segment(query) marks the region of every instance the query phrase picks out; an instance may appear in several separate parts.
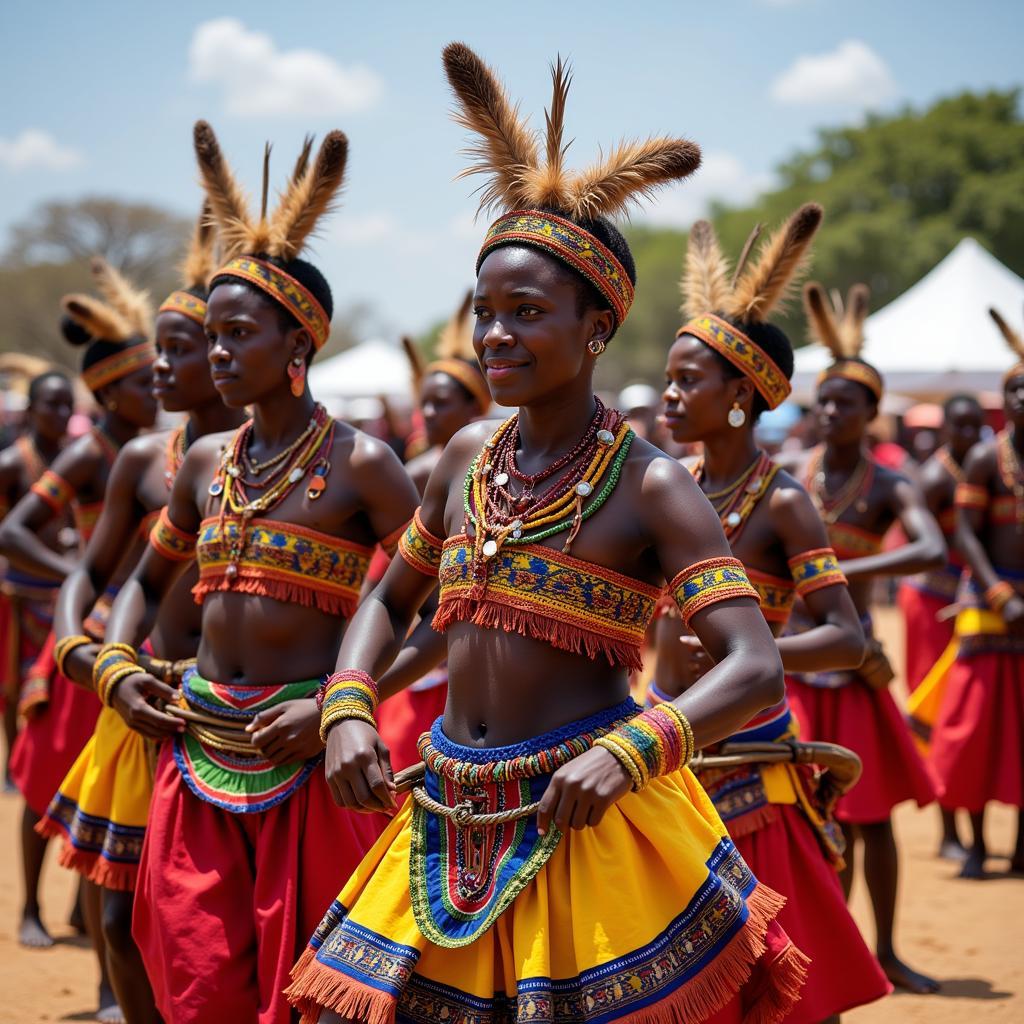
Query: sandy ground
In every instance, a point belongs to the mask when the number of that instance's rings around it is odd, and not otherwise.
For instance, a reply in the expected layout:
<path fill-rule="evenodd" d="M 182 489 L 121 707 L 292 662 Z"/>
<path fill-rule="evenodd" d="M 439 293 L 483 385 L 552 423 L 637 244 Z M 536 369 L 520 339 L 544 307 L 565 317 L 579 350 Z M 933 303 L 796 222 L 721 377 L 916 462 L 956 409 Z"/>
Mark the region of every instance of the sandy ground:
<path fill-rule="evenodd" d="M 950 1024 L 1024 1021 L 1024 878 L 1001 875 L 1008 863 L 994 857 L 988 864 L 993 877 L 973 884 L 956 879 L 956 867 L 934 858 L 939 816 L 934 806 L 920 811 L 906 805 L 897 812 L 896 822 L 901 848 L 903 881 L 898 936 L 899 950 L 912 965 L 943 980 L 942 994 L 928 997 L 897 995 L 843 1017 L 850 1024 L 892 1024 L 906 1022 Z M 64 924 L 74 895 L 74 876 L 50 863 L 44 882 L 44 916 L 59 944 L 49 951 L 22 950 L 14 940 L 16 915 L 21 897 L 16 843 L 21 802 L 15 797 L 0 796 L 0 834 L 3 852 L 0 873 L 0 1024 L 91 1020 L 95 1002 L 96 971 L 90 949 Z M 989 844 L 994 854 L 1009 854 L 1016 814 L 996 807 L 990 815 Z M 899 630 L 892 612 L 882 608 L 879 618 L 895 664 L 899 664 Z M 854 913 L 871 941 L 870 911 L 862 884 L 854 892 Z"/>

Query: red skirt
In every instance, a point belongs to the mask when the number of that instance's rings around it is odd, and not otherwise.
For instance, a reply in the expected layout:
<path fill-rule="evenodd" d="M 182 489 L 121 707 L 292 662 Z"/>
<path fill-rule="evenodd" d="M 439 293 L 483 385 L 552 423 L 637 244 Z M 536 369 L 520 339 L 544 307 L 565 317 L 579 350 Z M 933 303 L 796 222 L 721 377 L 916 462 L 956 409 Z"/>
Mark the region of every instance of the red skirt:
<path fill-rule="evenodd" d="M 447 683 L 440 683 L 425 689 L 406 688 L 382 702 L 377 711 L 378 731 L 390 752 L 392 768 L 397 772 L 421 761 L 416 744 L 421 734 L 430 730 L 435 720 L 444 713 L 448 690 Z"/>
<path fill-rule="evenodd" d="M 10 777 L 22 794 L 30 810 L 41 817 L 93 732 L 101 707 L 94 693 L 76 685 L 57 671 L 53 658 L 54 637 L 51 633 L 28 676 L 49 677 L 49 700 L 29 717 L 20 731 L 13 747 L 10 766 Z"/>
<path fill-rule="evenodd" d="M 933 778 L 917 751 L 908 727 L 888 689 L 875 690 L 856 680 L 835 688 L 811 686 L 787 674 L 786 685 L 792 709 L 799 721 L 801 739 L 838 743 L 856 752 L 863 761 L 863 772 L 858 784 L 838 801 L 835 816 L 841 822 L 870 824 L 887 820 L 896 804 L 913 799 L 921 807 L 933 801 L 936 795 Z"/>
<path fill-rule="evenodd" d="M 905 627 L 905 676 L 908 688 L 912 692 L 916 689 L 946 648 L 953 636 L 954 622 L 952 618 L 941 621 L 937 619 L 937 613 L 948 606 L 952 599 L 944 598 L 917 588 L 904 582 L 898 590 L 898 603 L 904 617 Z"/>
<path fill-rule="evenodd" d="M 937 719 L 931 734 L 930 760 L 937 778 L 940 803 L 947 808 L 966 808 L 969 812 L 979 813 L 990 800 L 1024 809 L 1024 654 L 994 651 L 959 657 L 950 670 Z"/>
<path fill-rule="evenodd" d="M 158 765 L 136 892 L 133 929 L 162 1016 L 175 1024 L 242 1021 L 252 1024 L 287 1024 L 292 1018 L 283 991 L 289 980 L 289 971 L 341 887 L 386 825 L 383 816 L 354 814 L 335 805 L 321 767 L 287 800 L 259 813 L 232 813 L 199 799 L 186 787 L 168 745 L 164 745 Z"/>

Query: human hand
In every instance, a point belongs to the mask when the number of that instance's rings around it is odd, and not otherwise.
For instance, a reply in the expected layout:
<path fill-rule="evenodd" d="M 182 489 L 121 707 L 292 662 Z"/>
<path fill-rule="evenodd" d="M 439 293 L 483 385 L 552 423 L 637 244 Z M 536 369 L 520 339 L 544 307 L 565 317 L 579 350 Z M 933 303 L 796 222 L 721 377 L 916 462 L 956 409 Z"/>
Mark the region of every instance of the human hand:
<path fill-rule="evenodd" d="M 607 809 L 632 789 L 632 779 L 614 755 L 602 747 L 595 747 L 565 764 L 554 773 L 537 811 L 538 831 L 545 835 L 552 823 L 563 832 L 598 825 Z"/>
<path fill-rule="evenodd" d="M 319 736 L 320 713 L 313 699 L 296 699 L 282 703 L 259 712 L 247 726 L 245 731 L 251 735 L 253 745 L 272 763 L 278 766 L 314 758 L 324 749 Z"/>
<path fill-rule="evenodd" d="M 115 686 L 112 697 L 112 706 L 130 728 L 151 740 L 162 740 L 181 733 L 186 728 L 183 721 L 156 709 L 151 702 L 158 699 L 170 704 L 177 700 L 178 693 L 165 683 L 141 670 L 119 681 Z"/>
<path fill-rule="evenodd" d="M 391 812 L 397 807 L 394 784 L 389 752 L 375 728 L 360 719 L 342 719 L 331 726 L 327 736 L 327 749 L 325 765 L 326 777 L 336 803 L 349 809 L 365 812 Z"/>

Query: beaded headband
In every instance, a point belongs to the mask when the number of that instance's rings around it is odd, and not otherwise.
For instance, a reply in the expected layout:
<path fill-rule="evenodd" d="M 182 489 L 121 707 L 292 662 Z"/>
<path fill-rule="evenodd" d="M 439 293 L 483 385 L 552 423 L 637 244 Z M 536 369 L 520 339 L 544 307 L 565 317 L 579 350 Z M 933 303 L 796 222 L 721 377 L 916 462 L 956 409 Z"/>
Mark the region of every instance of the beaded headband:
<path fill-rule="evenodd" d="M 677 337 L 686 334 L 693 335 L 724 357 L 752 381 L 770 409 L 775 409 L 788 397 L 792 389 L 790 381 L 767 353 L 740 330 L 714 314 L 708 313 L 693 320 L 677 332 Z"/>
<path fill-rule="evenodd" d="M 459 359 L 441 359 L 428 364 L 423 371 L 423 377 L 435 373 L 443 373 L 453 378 L 469 392 L 476 402 L 481 412 L 485 412 L 490 408 L 492 399 L 485 380 L 482 375 L 469 364 Z"/>
<path fill-rule="evenodd" d="M 186 291 L 176 290 L 170 294 L 158 308 L 158 313 L 169 312 L 178 313 L 187 317 L 203 327 L 207 306 L 206 301 L 193 295 Z"/>
<path fill-rule="evenodd" d="M 634 286 L 623 266 L 610 250 L 591 234 L 570 221 L 550 213 L 532 210 L 516 210 L 503 215 L 489 228 L 477 260 L 477 271 L 487 255 L 497 247 L 511 243 L 537 248 L 553 256 L 589 281 L 609 303 L 615 315 L 617 326 L 623 323 L 633 302 Z"/>
<path fill-rule="evenodd" d="M 121 350 L 106 357 L 82 371 L 82 379 L 88 389 L 94 392 L 107 385 L 121 379 L 142 368 L 152 365 L 156 359 L 156 349 L 152 342 L 145 341 L 138 344 L 126 346 Z"/>
<path fill-rule="evenodd" d="M 252 256 L 240 256 L 231 260 L 214 275 L 215 279 L 222 277 L 234 277 L 252 284 L 269 296 L 297 319 L 312 335 L 315 347 L 318 351 L 325 344 L 330 332 L 330 321 L 322 307 L 309 290 L 293 277 L 271 263 Z"/>
<path fill-rule="evenodd" d="M 884 389 L 883 381 L 878 371 L 868 364 L 857 360 L 838 360 L 820 374 L 817 383 L 819 387 L 827 380 L 834 379 L 842 379 L 851 381 L 861 384 L 870 391 L 877 401 L 881 400 Z"/>

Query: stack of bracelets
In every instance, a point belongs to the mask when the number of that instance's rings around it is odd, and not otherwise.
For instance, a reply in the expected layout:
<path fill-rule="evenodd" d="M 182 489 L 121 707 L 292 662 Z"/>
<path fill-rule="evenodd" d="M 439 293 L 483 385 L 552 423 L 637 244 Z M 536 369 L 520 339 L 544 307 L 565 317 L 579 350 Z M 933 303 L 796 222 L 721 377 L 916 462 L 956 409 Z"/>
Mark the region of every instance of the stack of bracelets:
<path fill-rule="evenodd" d="M 694 737 L 689 721 L 672 703 L 664 702 L 621 724 L 595 741 L 595 745 L 608 750 L 620 763 L 632 779 L 634 791 L 641 791 L 654 778 L 669 774 L 688 765 L 694 754 Z"/>
<path fill-rule="evenodd" d="M 71 635 L 58 640 L 54 647 L 54 660 L 58 671 L 66 677 L 70 678 L 65 666 L 66 660 L 71 653 L 80 647 L 86 646 L 94 643 L 94 639 L 86 635 Z"/>
<path fill-rule="evenodd" d="M 146 671 L 137 662 L 138 655 L 134 648 L 124 643 L 109 643 L 102 646 L 93 667 L 93 680 L 97 695 L 105 706 L 111 707 L 114 688 L 125 677 Z"/>
<path fill-rule="evenodd" d="M 379 687 L 376 681 L 365 672 L 350 669 L 336 672 L 327 678 L 317 693 L 317 705 L 321 712 L 320 738 L 326 744 L 328 731 L 333 724 L 344 719 L 358 719 L 376 728 L 375 712 L 379 703 Z"/>
<path fill-rule="evenodd" d="M 986 604 L 995 612 L 1001 612 L 1005 606 L 1016 594 L 1014 587 L 1008 581 L 1000 581 L 995 584 L 986 590 L 984 595 Z"/>

